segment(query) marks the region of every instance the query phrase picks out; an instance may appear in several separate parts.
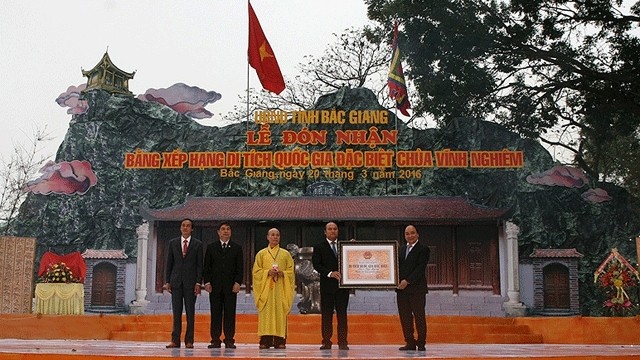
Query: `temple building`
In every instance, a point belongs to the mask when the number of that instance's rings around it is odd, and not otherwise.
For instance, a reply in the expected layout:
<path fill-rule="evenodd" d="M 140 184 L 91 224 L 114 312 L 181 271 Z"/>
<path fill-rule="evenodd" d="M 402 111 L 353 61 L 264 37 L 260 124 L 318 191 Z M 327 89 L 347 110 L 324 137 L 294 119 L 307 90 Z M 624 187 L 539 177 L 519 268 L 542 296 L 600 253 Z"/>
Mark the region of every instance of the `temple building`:
<path fill-rule="evenodd" d="M 134 77 L 135 71 L 131 73 L 125 72 L 114 65 L 106 51 L 101 60 L 89 71 L 82 70 L 83 76 L 88 77 L 87 86 L 84 91 L 95 89 L 101 89 L 113 94 L 119 94 L 132 95 L 131 90 L 129 92 L 128 81 Z"/>
<path fill-rule="evenodd" d="M 245 259 L 243 292 L 249 297 L 238 304 L 238 312 L 256 311 L 251 298 L 251 269 L 256 252 L 267 245 L 266 234 L 269 228 L 277 227 L 282 234 L 281 246 L 285 248 L 290 245 L 308 249 L 315 243 L 324 239 L 323 229 L 326 221 L 335 221 L 339 227 L 339 241 L 360 241 L 391 240 L 404 243 L 404 226 L 414 223 L 420 234 L 420 238 L 431 250 L 427 271 L 430 290 L 429 299 L 429 313 L 492 316 L 511 315 L 514 311 L 519 314 L 524 310 L 519 300 L 517 240 L 518 228 L 509 221 L 510 210 L 484 207 L 471 204 L 466 198 L 454 197 L 390 196 L 378 197 L 321 196 L 304 196 L 300 197 L 188 197 L 184 204 L 162 209 L 142 208 L 142 215 L 148 222 L 139 229 L 139 239 L 138 280 L 136 287 L 137 298 L 131 306 L 142 305 L 140 312 L 149 313 L 166 311 L 171 308 L 167 293 L 163 291 L 165 249 L 169 240 L 178 235 L 181 219 L 189 218 L 194 221 L 194 236 L 202 240 L 206 245 L 217 240 L 216 229 L 221 220 L 231 222 L 232 240 L 242 245 Z M 381 313 L 396 311 L 394 291 L 370 291 L 354 290 L 350 311 Z M 205 299 L 199 299 L 198 310 L 206 311 L 209 307 Z"/>

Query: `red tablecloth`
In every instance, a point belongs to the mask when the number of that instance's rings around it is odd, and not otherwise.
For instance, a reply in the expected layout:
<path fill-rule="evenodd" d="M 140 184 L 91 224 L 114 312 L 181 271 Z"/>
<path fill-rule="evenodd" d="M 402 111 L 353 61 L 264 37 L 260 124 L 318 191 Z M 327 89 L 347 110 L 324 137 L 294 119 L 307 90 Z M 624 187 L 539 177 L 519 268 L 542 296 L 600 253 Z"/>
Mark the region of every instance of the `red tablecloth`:
<path fill-rule="evenodd" d="M 48 251 L 43 254 L 41 259 L 38 272 L 38 276 L 42 276 L 46 274 L 47 268 L 50 265 L 63 262 L 70 268 L 74 275 L 80 278 L 83 283 L 86 275 L 86 264 L 80 252 L 76 251 L 65 255 L 59 255 L 49 251 Z"/>

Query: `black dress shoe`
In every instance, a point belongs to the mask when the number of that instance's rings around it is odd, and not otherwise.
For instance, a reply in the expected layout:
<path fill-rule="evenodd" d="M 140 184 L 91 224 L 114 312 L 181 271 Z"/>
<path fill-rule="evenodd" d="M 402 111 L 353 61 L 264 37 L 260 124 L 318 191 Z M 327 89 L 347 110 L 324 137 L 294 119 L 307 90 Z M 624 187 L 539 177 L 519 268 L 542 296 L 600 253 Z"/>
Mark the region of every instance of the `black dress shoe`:
<path fill-rule="evenodd" d="M 235 349 L 238 347 L 233 343 L 225 343 L 225 348 L 230 349 Z"/>
<path fill-rule="evenodd" d="M 180 348 L 180 344 L 173 342 L 169 343 L 171 344 L 166 345 L 166 348 Z"/>
<path fill-rule="evenodd" d="M 418 346 L 417 349 L 419 351 L 426 351 L 426 348 L 423 344 L 422 346 Z"/>
<path fill-rule="evenodd" d="M 331 344 L 322 344 L 322 347 L 321 345 L 320 350 L 330 350 L 331 348 Z"/>
<path fill-rule="evenodd" d="M 349 350 L 349 349 L 348 345 L 344 344 L 340 345 L 339 346 L 339 350 Z"/>
<path fill-rule="evenodd" d="M 259 349 L 267 349 L 270 347 L 264 344 L 259 344 Z"/>
<path fill-rule="evenodd" d="M 414 345 L 406 345 L 401 347 L 400 346 L 399 350 L 404 351 L 416 350 L 416 346 Z"/>
<path fill-rule="evenodd" d="M 214 342 L 216 343 L 212 343 L 206 347 L 210 348 L 221 348 L 221 343 L 220 343 Z"/>
<path fill-rule="evenodd" d="M 193 343 L 192 343 L 188 342 L 190 343 L 185 343 L 185 348 L 191 349 L 195 348 L 194 347 Z"/>

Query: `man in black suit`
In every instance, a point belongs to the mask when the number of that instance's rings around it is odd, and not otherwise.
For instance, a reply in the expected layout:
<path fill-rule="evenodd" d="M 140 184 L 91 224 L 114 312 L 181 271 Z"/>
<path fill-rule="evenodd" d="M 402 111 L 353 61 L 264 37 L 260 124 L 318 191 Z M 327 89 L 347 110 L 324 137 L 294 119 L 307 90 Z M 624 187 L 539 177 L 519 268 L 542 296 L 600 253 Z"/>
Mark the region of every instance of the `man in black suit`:
<path fill-rule="evenodd" d="M 340 350 L 348 350 L 347 334 L 348 330 L 347 323 L 347 312 L 349 297 L 349 289 L 345 288 L 339 288 L 339 282 L 341 278 L 341 274 L 338 267 L 338 256 L 337 249 L 338 227 L 334 222 L 330 222 L 325 225 L 324 232 L 326 239 L 314 245 L 312 259 L 313 266 L 320 276 L 320 298 L 322 343 L 321 350 L 331 349 L 332 344 L 331 339 L 333 332 L 333 313 L 335 308 L 337 320 L 338 344 Z"/>
<path fill-rule="evenodd" d="M 243 279 L 243 254 L 241 245 L 231 241 L 231 228 L 229 223 L 224 222 L 219 225 L 217 232 L 220 240 L 209 244 L 206 251 L 203 276 L 205 284 L 205 290 L 209 292 L 209 296 L 211 312 L 211 322 L 210 327 L 211 343 L 207 348 L 221 348 L 221 342 L 220 337 L 224 328 L 224 340 L 225 348 L 235 349 L 236 302 L 238 293 Z"/>
<path fill-rule="evenodd" d="M 170 240 L 167 249 L 166 271 L 165 276 L 165 289 L 171 293 L 173 316 L 173 328 L 171 336 L 171 342 L 166 348 L 179 348 L 180 344 L 183 304 L 187 320 L 187 326 L 184 340 L 186 348 L 193 348 L 194 336 L 195 308 L 196 298 L 201 292 L 200 284 L 203 266 L 203 247 L 201 241 L 192 237 L 193 223 L 190 219 L 182 219 L 180 228 L 181 236 Z"/>
<path fill-rule="evenodd" d="M 406 345 L 399 348 L 399 350 L 414 350 L 425 351 L 426 337 L 427 330 L 425 309 L 426 303 L 427 284 L 425 271 L 430 254 L 430 250 L 426 245 L 418 241 L 419 235 L 414 225 L 409 225 L 405 228 L 404 235 L 406 244 L 400 248 L 398 255 L 399 273 L 399 277 L 400 281 L 396 289 L 397 295 L 397 303 L 400 320 Z M 414 320 L 417 339 L 414 336 Z"/>

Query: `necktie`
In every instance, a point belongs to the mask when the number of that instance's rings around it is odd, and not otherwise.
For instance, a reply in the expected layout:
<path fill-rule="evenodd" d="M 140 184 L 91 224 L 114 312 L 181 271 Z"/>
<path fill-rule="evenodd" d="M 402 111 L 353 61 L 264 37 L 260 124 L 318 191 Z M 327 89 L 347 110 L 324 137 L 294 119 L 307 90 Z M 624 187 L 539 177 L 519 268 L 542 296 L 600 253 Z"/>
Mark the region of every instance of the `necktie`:
<path fill-rule="evenodd" d="M 413 245 L 407 245 L 406 250 L 405 259 L 407 258 L 411 250 L 412 246 Z"/>
<path fill-rule="evenodd" d="M 226 250 L 228 246 L 227 242 L 226 244 L 225 242 L 222 247 L 223 250 Z"/>
<path fill-rule="evenodd" d="M 336 242 L 334 241 L 332 241 L 331 244 L 332 249 L 334 253 L 334 255 L 338 256 L 337 255 L 337 251 Z"/>
<path fill-rule="evenodd" d="M 183 253 L 183 257 L 185 257 L 187 252 L 188 247 L 187 243 L 188 245 L 186 238 L 183 242 L 183 250 L 182 248 Z"/>

